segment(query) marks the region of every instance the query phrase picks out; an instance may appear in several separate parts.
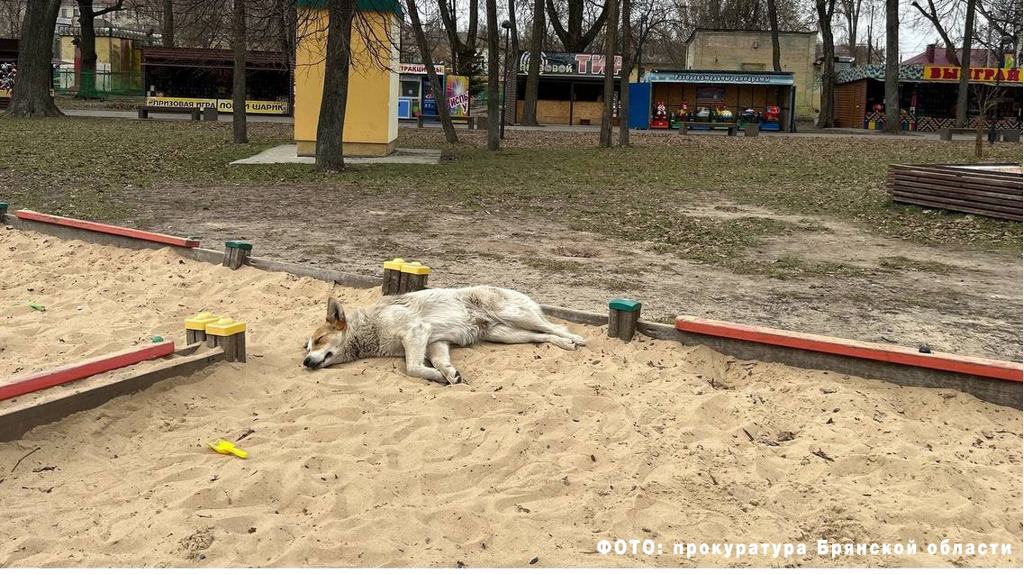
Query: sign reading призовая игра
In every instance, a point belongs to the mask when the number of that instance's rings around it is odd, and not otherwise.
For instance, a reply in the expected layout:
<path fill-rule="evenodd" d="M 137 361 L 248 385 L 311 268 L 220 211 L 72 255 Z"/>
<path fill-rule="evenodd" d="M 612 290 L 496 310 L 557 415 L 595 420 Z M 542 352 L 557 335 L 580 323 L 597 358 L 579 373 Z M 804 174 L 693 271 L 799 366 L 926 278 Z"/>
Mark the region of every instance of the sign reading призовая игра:
<path fill-rule="evenodd" d="M 741 72 L 674 71 L 670 72 L 652 71 L 645 75 L 648 82 L 671 82 L 675 83 L 720 84 L 781 85 L 793 85 L 793 76 L 789 74 L 772 74 Z"/>

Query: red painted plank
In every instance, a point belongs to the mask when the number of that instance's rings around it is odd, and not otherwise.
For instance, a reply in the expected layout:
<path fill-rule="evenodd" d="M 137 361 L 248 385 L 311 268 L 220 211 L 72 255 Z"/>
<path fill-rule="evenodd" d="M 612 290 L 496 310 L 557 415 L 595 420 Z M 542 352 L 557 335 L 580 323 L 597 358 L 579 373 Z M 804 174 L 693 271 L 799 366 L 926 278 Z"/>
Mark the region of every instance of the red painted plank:
<path fill-rule="evenodd" d="M 190 248 L 198 247 L 201 242 L 197 240 L 138 230 L 105 224 L 40 213 L 28 210 L 20 210 L 14 213 L 18 218 L 28 220 L 81 229 L 102 233 L 127 237 L 175 246 Z"/>
<path fill-rule="evenodd" d="M 942 353 L 921 353 L 913 349 L 891 345 L 870 343 L 775 329 L 736 324 L 694 317 L 680 316 L 675 321 L 676 328 L 681 331 L 787 347 L 932 369 L 968 374 L 1017 382 L 1024 380 L 1024 365 L 1016 363 Z"/>
<path fill-rule="evenodd" d="M 88 359 L 81 362 L 63 366 L 0 383 L 0 401 L 69 382 L 155 358 L 171 355 L 175 349 L 173 341 L 168 341 L 125 352 L 121 352 Z"/>

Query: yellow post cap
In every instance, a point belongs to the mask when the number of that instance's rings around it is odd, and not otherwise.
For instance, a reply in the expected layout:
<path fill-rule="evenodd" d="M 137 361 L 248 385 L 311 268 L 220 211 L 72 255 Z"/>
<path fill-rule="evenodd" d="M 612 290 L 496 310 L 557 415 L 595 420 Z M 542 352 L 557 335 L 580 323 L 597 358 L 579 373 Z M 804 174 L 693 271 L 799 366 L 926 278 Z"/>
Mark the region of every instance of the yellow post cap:
<path fill-rule="evenodd" d="M 396 270 L 400 270 L 405 263 L 405 259 L 397 258 L 392 260 L 383 262 L 383 269 Z"/>
<path fill-rule="evenodd" d="M 184 325 L 186 329 L 195 330 L 204 330 L 206 325 L 219 319 L 220 318 L 207 311 L 204 311 L 191 318 L 185 320 Z"/>
<path fill-rule="evenodd" d="M 408 264 L 401 265 L 401 272 L 406 273 L 418 275 L 427 275 L 430 271 L 430 267 L 423 265 L 419 261 Z"/>
<path fill-rule="evenodd" d="M 208 335 L 225 336 L 233 335 L 239 333 L 244 332 L 246 328 L 246 324 L 241 321 L 235 321 L 227 316 L 214 322 L 207 323 L 205 327 L 205 331 Z"/>

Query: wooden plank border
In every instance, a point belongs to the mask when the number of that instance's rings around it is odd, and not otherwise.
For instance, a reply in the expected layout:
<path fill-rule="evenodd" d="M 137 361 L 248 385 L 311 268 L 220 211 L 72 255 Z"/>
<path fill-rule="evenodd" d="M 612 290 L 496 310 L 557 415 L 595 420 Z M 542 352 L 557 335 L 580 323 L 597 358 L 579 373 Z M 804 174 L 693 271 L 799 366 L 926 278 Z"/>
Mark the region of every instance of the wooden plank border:
<path fill-rule="evenodd" d="M 20 439 L 26 432 L 38 426 L 55 422 L 75 413 L 95 408 L 117 397 L 143 390 L 157 383 L 173 377 L 187 377 L 212 364 L 224 360 L 224 349 L 218 348 L 197 350 L 206 343 L 198 343 L 182 349 L 171 358 L 137 372 L 129 374 L 104 382 L 85 380 L 79 385 L 55 389 L 43 400 L 22 400 L 21 403 L 0 403 L 0 442 Z"/>
<path fill-rule="evenodd" d="M 31 220 L 49 224 L 88 230 L 100 233 L 145 240 L 146 241 L 187 248 L 199 247 L 200 242 L 196 240 L 105 224 L 70 218 L 40 213 L 28 210 L 20 210 L 14 213 L 20 219 Z"/>
<path fill-rule="evenodd" d="M 175 347 L 173 340 L 161 343 L 148 345 L 138 349 L 109 354 L 39 372 L 29 374 L 0 383 L 0 401 L 24 395 L 36 391 L 49 388 L 134 364 L 174 353 Z"/>

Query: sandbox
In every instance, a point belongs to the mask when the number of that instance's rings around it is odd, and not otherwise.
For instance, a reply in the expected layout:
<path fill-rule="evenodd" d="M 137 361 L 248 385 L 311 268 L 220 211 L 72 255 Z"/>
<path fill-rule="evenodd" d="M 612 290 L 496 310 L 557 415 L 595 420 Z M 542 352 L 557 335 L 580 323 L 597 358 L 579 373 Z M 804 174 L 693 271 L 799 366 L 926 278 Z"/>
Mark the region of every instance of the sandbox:
<path fill-rule="evenodd" d="M 329 291 L 354 307 L 378 298 L 380 289 L 355 289 L 245 266 L 235 270 L 182 258 L 171 249 L 137 251 L 0 228 L 4 265 L 0 289 L 0 374 L 22 373 L 146 343 L 155 335 L 182 340 L 181 319 L 207 309 L 246 319 L 250 327 L 247 363 L 224 363 L 187 377 L 178 377 L 33 430 L 17 441 L 0 443 L 0 520 L 7 534 L 0 541 L 0 566 L 187 566 L 191 565 L 430 566 L 601 566 L 952 565 L 1021 567 L 1022 412 L 951 390 L 906 387 L 851 376 L 734 359 L 708 349 L 641 337 L 629 344 L 605 336 L 603 327 L 568 325 L 588 338 L 589 346 L 575 354 L 547 345 L 484 345 L 452 352 L 469 384 L 443 387 L 405 376 L 399 359 L 374 359 L 314 372 L 301 368 L 303 340 L 321 319 Z M 679 556 L 671 551 L 675 543 L 788 543 L 807 544 L 807 556 Z M 843 543 L 917 543 L 918 554 L 821 557 L 815 550 L 820 539 Z M 953 543 L 1012 544 L 1012 554 L 963 556 L 930 555 L 924 547 L 948 539 Z M 661 555 L 600 554 L 599 541 L 650 539 L 665 546 Z M 236 441 L 250 453 L 246 460 L 214 454 L 205 444 L 216 437 Z"/>

